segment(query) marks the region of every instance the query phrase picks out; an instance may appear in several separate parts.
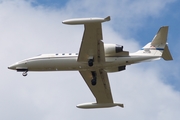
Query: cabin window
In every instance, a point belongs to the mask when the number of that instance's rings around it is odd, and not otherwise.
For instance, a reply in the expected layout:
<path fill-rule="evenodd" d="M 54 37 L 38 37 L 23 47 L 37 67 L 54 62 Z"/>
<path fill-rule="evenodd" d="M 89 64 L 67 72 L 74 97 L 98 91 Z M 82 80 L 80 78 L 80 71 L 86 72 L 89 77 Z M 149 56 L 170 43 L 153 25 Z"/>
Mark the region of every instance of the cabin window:
<path fill-rule="evenodd" d="M 61 54 L 64 55 L 65 55 L 65 53 Z"/>

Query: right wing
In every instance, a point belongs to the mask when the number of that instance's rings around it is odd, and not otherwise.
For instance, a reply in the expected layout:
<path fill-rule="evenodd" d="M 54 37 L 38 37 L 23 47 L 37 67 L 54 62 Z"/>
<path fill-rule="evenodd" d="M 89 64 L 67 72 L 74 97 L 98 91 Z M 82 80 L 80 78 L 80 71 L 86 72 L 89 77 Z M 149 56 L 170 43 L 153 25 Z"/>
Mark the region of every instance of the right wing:
<path fill-rule="evenodd" d="M 113 103 L 113 99 L 112 96 L 109 82 L 107 74 L 104 70 L 96 70 L 95 73 L 96 71 L 97 79 L 97 83 L 94 87 L 91 83 L 92 77 L 93 79 L 91 71 L 79 71 L 83 78 L 93 94 L 96 99 L 97 103 Z"/>
<path fill-rule="evenodd" d="M 123 104 L 119 103 L 114 103 L 113 100 L 112 96 L 109 82 L 107 74 L 104 70 L 103 70 L 100 69 L 95 71 L 97 76 L 97 83 L 94 87 L 91 83 L 92 78 L 92 74 L 91 71 L 79 71 L 88 86 L 96 99 L 96 103 L 85 103 L 77 105 L 78 108 L 88 109 L 93 108 L 104 108 L 118 106 L 123 108 L 124 106 Z"/>

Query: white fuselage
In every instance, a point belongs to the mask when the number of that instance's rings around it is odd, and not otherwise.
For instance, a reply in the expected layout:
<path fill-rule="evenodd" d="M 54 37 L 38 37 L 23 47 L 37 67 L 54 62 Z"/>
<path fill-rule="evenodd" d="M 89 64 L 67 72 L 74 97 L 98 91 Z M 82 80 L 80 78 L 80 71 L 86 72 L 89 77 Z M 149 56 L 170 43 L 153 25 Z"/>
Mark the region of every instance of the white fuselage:
<path fill-rule="evenodd" d="M 108 71 L 116 67 L 128 65 L 138 63 L 144 61 L 153 59 L 158 58 L 160 58 L 160 56 L 144 55 L 131 54 L 127 57 L 105 57 L 105 62 L 103 63 L 95 63 L 94 61 L 94 65 L 92 67 L 88 66 L 87 62 L 83 63 L 77 62 L 78 55 L 74 53 L 70 54 L 43 54 L 39 56 L 33 57 L 16 63 L 8 67 L 10 69 L 16 70 L 21 69 L 26 69 L 29 71 L 66 71 L 81 70 L 79 71 L 88 70 L 103 69 L 107 71 Z"/>

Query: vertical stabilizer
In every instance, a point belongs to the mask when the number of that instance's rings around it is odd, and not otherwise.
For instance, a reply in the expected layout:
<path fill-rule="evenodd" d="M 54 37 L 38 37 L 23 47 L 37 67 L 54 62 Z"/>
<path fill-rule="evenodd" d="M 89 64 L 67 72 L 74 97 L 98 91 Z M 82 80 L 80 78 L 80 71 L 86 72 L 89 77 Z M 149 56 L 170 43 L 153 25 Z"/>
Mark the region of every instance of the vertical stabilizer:
<path fill-rule="evenodd" d="M 166 44 L 167 40 L 168 30 L 168 26 L 163 26 L 163 28 L 162 26 L 154 37 L 151 43 L 152 46 L 157 47 L 163 47 L 164 48 Z"/>
<path fill-rule="evenodd" d="M 152 41 L 144 46 L 142 49 L 137 52 L 137 53 L 142 54 L 144 54 L 149 55 L 162 57 L 165 60 L 171 60 L 173 59 L 167 45 L 168 28 L 168 27 L 169 26 L 162 26 L 154 37 Z"/>

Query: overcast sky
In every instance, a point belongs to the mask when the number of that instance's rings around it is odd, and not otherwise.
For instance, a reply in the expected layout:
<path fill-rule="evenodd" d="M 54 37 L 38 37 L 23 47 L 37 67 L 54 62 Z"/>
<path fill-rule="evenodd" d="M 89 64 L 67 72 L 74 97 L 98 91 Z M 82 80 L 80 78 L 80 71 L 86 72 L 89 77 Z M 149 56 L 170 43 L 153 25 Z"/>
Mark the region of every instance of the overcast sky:
<path fill-rule="evenodd" d="M 179 51 L 180 41 L 180 27 L 179 23 L 180 19 L 180 10 L 179 12 L 180 1 L 174 0 L 153 0 L 149 1 L 141 0 L 97 0 L 95 1 L 89 0 L 5 0 L 0 0 L 0 47 L 1 59 L 0 92 L 0 120 L 62 120 L 66 119 L 83 120 L 101 119 L 106 120 L 112 119 L 133 120 L 176 120 L 180 118 L 180 63 Z M 168 41 L 170 50 L 174 59 L 173 61 L 166 61 L 162 60 L 137 64 L 128 66 L 125 71 L 108 74 L 114 101 L 125 104 L 125 108 L 113 107 L 115 108 L 97 109 L 87 110 L 76 108 L 77 104 L 89 102 L 95 102 L 95 99 L 79 73 L 78 71 L 70 72 L 28 72 L 28 77 L 23 77 L 21 73 L 7 69 L 8 66 L 18 61 L 44 53 L 61 53 L 78 52 L 82 38 L 84 27 L 67 25 L 62 24 L 62 21 L 70 18 L 89 17 L 105 17 L 111 15 L 111 21 L 103 23 L 103 38 L 105 43 L 113 43 L 123 45 L 125 50 L 129 50 L 130 52 L 134 52 L 143 47 L 146 43 L 150 42 L 161 26 L 168 25 L 169 29 Z"/>

